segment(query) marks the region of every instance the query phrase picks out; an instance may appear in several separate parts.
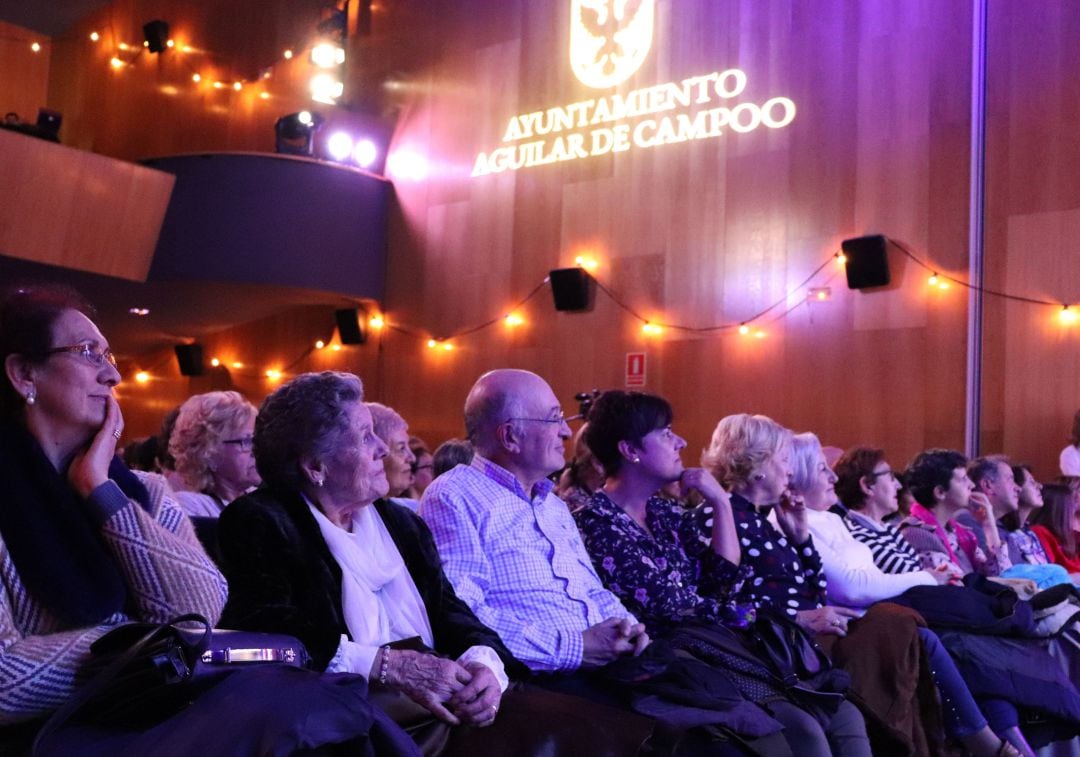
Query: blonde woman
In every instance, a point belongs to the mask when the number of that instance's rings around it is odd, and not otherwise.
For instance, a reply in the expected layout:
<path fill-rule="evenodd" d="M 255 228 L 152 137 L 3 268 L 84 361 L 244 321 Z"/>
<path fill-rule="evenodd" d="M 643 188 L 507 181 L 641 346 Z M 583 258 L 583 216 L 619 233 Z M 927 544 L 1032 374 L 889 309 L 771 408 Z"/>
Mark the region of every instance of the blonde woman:
<path fill-rule="evenodd" d="M 192 396 L 181 407 L 169 441 L 169 451 L 175 460 L 176 471 L 186 490 L 178 493 L 178 500 L 189 516 L 216 518 L 231 501 L 260 483 L 253 453 L 253 437 L 256 408 L 235 391 L 217 391 Z"/>

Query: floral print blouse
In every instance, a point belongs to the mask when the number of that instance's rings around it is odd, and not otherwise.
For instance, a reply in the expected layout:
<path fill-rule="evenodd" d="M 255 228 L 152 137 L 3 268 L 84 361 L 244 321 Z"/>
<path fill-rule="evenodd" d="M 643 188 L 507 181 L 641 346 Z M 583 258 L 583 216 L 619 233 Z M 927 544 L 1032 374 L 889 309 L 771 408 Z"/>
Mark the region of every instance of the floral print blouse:
<path fill-rule="evenodd" d="M 747 568 L 733 564 L 711 550 L 710 530 L 703 535 L 698 531 L 692 515 L 659 496 L 651 497 L 646 504 L 646 522 L 652 536 L 601 490 L 594 494 L 587 506 L 574 513 L 583 540 L 602 581 L 654 635 L 692 619 L 716 622 L 735 628 L 745 628 L 753 622 L 756 613 L 751 606 L 737 604 L 733 598 L 748 574 Z"/>

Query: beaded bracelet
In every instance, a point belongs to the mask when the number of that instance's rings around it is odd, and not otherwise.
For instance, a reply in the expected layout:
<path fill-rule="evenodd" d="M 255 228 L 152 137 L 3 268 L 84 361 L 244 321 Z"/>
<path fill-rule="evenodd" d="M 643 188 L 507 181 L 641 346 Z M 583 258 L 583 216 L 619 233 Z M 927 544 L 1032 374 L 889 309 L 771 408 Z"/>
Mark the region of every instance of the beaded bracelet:
<path fill-rule="evenodd" d="M 390 647 L 389 645 L 385 645 L 380 648 L 381 652 L 381 657 L 379 674 L 378 679 L 379 683 L 384 686 L 388 686 L 388 668 Z"/>

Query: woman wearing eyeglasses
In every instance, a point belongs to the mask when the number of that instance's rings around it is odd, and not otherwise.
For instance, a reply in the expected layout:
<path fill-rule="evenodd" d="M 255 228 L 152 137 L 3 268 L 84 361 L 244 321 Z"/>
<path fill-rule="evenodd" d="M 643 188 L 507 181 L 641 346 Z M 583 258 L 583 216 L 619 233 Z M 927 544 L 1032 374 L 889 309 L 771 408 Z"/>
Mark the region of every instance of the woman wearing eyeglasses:
<path fill-rule="evenodd" d="M 107 342 L 89 316 L 92 308 L 72 291 L 24 287 L 0 297 L 0 357 L 5 371 L 0 386 L 0 481 L 5 492 L 0 525 L 0 727 L 31 720 L 54 710 L 72 694 L 79 670 L 88 659 L 90 644 L 113 626 L 128 620 L 162 622 L 180 613 L 198 613 L 216 622 L 226 601 L 226 581 L 203 551 L 161 477 L 132 474 L 114 455 L 124 422 L 112 389 L 121 381 Z"/>
<path fill-rule="evenodd" d="M 185 485 L 186 491 L 178 492 L 177 498 L 189 516 L 217 518 L 227 504 L 260 483 L 252 450 L 256 408 L 235 391 L 215 391 L 191 397 L 182 405 L 169 441 L 169 450 L 175 461 L 175 468 Z"/>

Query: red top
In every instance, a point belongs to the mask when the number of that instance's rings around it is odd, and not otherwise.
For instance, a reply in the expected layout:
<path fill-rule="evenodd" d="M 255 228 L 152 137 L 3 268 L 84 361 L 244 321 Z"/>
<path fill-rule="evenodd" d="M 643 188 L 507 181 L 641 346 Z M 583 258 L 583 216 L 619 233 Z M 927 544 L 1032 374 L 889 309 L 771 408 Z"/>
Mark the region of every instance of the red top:
<path fill-rule="evenodd" d="M 1037 535 L 1051 561 L 1063 566 L 1071 573 L 1080 573 L 1080 554 L 1070 557 L 1065 553 L 1062 545 L 1056 536 L 1043 525 L 1033 525 L 1032 529 Z"/>

